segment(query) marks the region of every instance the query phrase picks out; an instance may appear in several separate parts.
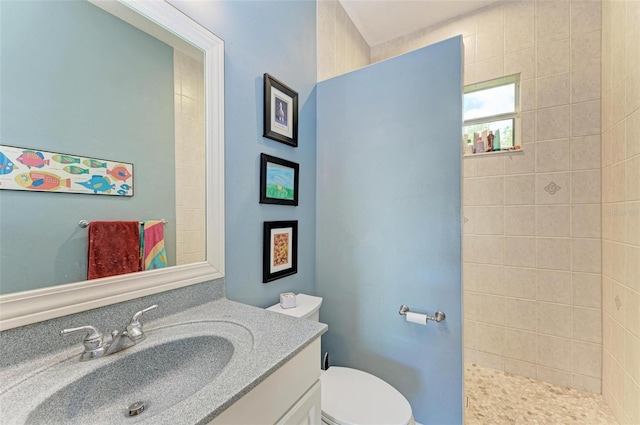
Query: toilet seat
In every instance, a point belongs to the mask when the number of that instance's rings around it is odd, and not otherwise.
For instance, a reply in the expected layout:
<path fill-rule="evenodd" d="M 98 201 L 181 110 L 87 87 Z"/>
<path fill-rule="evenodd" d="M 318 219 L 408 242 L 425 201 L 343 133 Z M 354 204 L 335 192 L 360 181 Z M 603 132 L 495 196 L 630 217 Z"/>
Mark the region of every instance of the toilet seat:
<path fill-rule="evenodd" d="M 333 425 L 408 425 L 413 423 L 411 406 L 400 392 L 380 378 L 359 370 L 348 368 L 332 366 L 321 375 L 322 418 L 324 422 Z"/>

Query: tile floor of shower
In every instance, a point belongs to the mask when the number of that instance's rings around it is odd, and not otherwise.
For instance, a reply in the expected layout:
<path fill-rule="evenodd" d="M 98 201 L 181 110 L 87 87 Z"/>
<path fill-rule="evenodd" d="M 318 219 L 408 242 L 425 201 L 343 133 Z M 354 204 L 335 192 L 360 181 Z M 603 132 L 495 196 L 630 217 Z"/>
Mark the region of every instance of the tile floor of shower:
<path fill-rule="evenodd" d="M 544 382 L 483 367 L 470 363 L 465 363 L 465 391 L 468 405 L 465 410 L 465 425 L 539 424 L 544 425 L 573 424 L 587 425 L 598 424 L 608 424 L 617 425 L 618 423 L 601 395 L 558 386 Z"/>

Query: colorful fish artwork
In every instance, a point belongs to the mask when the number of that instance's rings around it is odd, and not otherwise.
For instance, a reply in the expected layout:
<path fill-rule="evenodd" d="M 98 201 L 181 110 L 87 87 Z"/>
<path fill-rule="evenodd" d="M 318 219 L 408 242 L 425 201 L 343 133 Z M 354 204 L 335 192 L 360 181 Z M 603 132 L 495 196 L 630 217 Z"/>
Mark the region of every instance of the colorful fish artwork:
<path fill-rule="evenodd" d="M 90 173 L 89 169 L 71 165 L 72 166 L 67 166 L 63 168 L 64 171 L 70 174 L 77 175 L 84 174 L 88 174 Z"/>
<path fill-rule="evenodd" d="M 64 164 L 71 164 L 80 163 L 80 158 L 73 157 L 68 155 L 58 154 L 52 156 L 52 160 L 59 163 Z"/>
<path fill-rule="evenodd" d="M 132 176 L 130 172 L 128 170 L 125 165 L 121 164 L 119 164 L 111 170 L 107 170 L 107 174 L 114 178 L 118 180 L 125 181 Z"/>
<path fill-rule="evenodd" d="M 0 175 L 4 175 L 9 174 L 14 170 L 19 168 L 4 154 L 4 153 L 0 151 Z"/>
<path fill-rule="evenodd" d="M 42 152 L 31 150 L 23 150 L 22 154 L 16 160 L 29 168 L 33 167 L 40 168 L 44 167 L 45 165 L 49 165 L 49 160 L 44 158 Z"/>
<path fill-rule="evenodd" d="M 32 190 L 53 191 L 62 186 L 69 188 L 71 185 L 71 179 L 62 179 L 58 176 L 54 174 L 41 171 L 29 171 L 31 172 L 19 174 L 15 179 L 15 180 L 21 187 Z"/>
<path fill-rule="evenodd" d="M 83 182 L 75 182 L 91 190 L 96 194 L 99 192 L 111 193 L 111 189 L 115 189 L 116 185 L 111 183 L 108 177 L 97 175 L 93 175 L 89 181 Z"/>
<path fill-rule="evenodd" d="M 0 193 L 4 190 L 17 190 L 33 192 L 95 194 L 113 196 L 121 196 L 130 197 L 134 195 L 133 183 L 134 179 L 134 165 L 130 163 L 97 158 L 46 150 L 36 146 L 25 146 L 21 147 L 0 144 Z M 52 140 L 45 143 L 54 146 L 58 141 Z"/>
<path fill-rule="evenodd" d="M 106 162 L 102 162 L 94 159 L 86 159 L 82 161 L 83 164 L 91 168 L 107 168 L 107 164 Z"/>

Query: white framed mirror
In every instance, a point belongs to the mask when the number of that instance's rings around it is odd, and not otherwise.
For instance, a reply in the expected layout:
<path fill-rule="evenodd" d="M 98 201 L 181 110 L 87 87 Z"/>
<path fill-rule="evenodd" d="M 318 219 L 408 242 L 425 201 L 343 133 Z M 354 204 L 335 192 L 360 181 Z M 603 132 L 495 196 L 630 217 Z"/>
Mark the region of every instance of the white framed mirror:
<path fill-rule="evenodd" d="M 170 267 L 85 281 L 78 279 L 73 282 L 40 287 L 36 289 L 14 291 L 0 295 L 0 330 L 4 330 L 190 285 L 223 277 L 224 273 L 224 98 L 224 42 L 194 21 L 164 1 L 112 0 L 92 0 L 91 3 L 163 42 L 184 52 L 200 55 L 203 66 L 204 146 L 205 167 L 202 173 L 204 198 L 204 228 L 197 231 L 204 247 L 200 257 L 193 257 L 191 261 L 176 262 Z M 9 198 L 0 190 L 0 220 L 17 228 L 26 223 L 8 223 L 9 208 L 20 208 L 16 203 L 4 202 Z M 0 256 L 13 245 L 10 236 L 0 234 Z M 53 196 L 84 196 L 88 195 L 46 194 Z M 25 263 L 25 269 L 39 265 Z M 40 243 L 47 243 L 46 232 Z M 39 192 L 26 195 L 39 196 Z M 2 280 L 10 279 L 4 274 Z M 25 37 L 30 36 L 25 28 Z M 181 223 L 168 223 L 174 226 Z M 88 220 L 96 219 L 86 216 Z"/>

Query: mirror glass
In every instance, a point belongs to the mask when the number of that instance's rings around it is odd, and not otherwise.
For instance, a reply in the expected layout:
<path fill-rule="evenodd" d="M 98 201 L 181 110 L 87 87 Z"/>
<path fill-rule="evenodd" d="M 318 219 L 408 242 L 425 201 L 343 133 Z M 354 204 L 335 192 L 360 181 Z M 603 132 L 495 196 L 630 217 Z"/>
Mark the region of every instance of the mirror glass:
<path fill-rule="evenodd" d="M 167 267 L 203 263 L 207 258 L 206 205 L 205 54 L 200 48 L 116 2 L 56 1 L 0 2 L 1 106 L 0 145 L 21 148 L 22 156 L 0 155 L 0 178 L 14 179 L 20 174 L 45 172 L 45 162 L 58 163 L 60 181 L 81 175 L 89 183 L 104 165 L 99 160 L 133 164 L 132 177 L 118 176 L 115 169 L 106 170 L 106 179 L 115 192 L 123 183 L 133 187 L 133 196 L 106 196 L 101 192 L 86 194 L 34 191 L 0 190 L 0 294 L 9 294 L 87 280 L 88 229 L 79 226 L 80 221 L 128 221 L 165 220 L 164 235 Z M 99 159 L 92 164 L 79 161 L 78 157 Z M 40 150 L 58 154 L 55 158 L 39 154 Z"/>
<path fill-rule="evenodd" d="M 28 191 L 0 190 L 0 288 L 0 331 L 224 277 L 224 41 L 164 1 L 112 0 L 90 0 L 91 4 L 77 2 L 0 2 L 0 68 L 1 99 L 0 146 L 22 146 L 21 160 L 1 168 L 4 177 L 18 167 L 28 176 L 46 161 L 37 151 L 57 152 L 58 159 L 80 157 L 97 159 L 95 168 L 101 167 L 100 160 L 113 160 L 133 164 L 134 197 Z M 164 218 L 168 257 L 174 256 L 168 267 L 88 280 L 76 280 L 84 275 L 87 253 L 87 230 L 77 226 L 80 221 L 139 221 Z M 112 40 L 95 39 L 82 32 L 88 28 L 106 26 L 106 12 L 94 23 L 81 14 L 66 18 L 69 29 L 46 26 L 62 18 L 58 6 L 65 4 L 81 5 L 71 13 L 83 14 L 88 6 L 99 6 L 93 12 L 107 11 L 133 27 L 117 22 L 123 32 L 111 31 Z M 137 64 L 139 52 L 127 36 L 139 30 L 152 37 L 143 42 L 151 59 L 172 60 L 174 66 L 160 69 L 156 62 Z M 36 5 L 32 18 L 24 19 L 8 14 L 15 5 Z M 57 30 L 70 33 L 72 43 L 47 44 Z M 36 43 L 28 43 L 41 26 L 46 36 Z M 97 50 L 106 60 L 83 54 Z M 33 181 L 49 184 L 55 180 L 38 177 Z M 147 86 L 161 83 L 163 88 L 155 92 Z M 202 93 L 203 102 L 198 102 L 198 92 Z M 118 245 L 118 239 L 104 238 Z M 162 43 L 175 50 L 167 52 Z M 122 41 L 109 49 L 111 42 Z M 124 65 L 115 59 L 124 57 Z M 75 73 L 74 66 L 85 71 Z"/>

